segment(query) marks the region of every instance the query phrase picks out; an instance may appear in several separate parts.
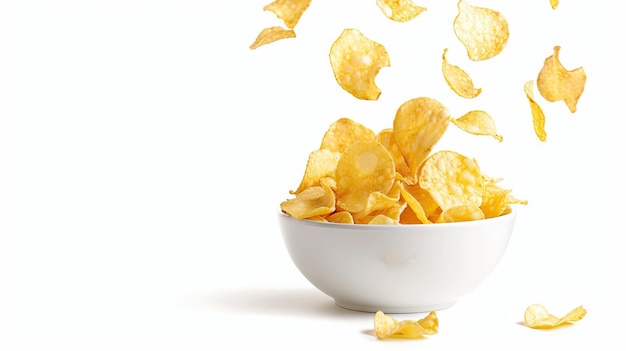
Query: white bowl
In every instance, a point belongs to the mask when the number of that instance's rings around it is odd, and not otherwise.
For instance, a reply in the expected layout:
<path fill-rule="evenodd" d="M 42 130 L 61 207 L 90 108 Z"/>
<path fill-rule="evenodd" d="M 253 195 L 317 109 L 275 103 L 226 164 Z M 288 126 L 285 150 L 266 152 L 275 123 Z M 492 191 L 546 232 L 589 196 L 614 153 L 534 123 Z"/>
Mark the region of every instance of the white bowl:
<path fill-rule="evenodd" d="M 513 230 L 516 214 L 515 208 L 511 213 L 499 217 L 475 221 L 451 223 L 400 225 L 361 225 L 328 223 L 296 219 L 280 212 L 279 223 L 286 248 L 293 262 L 306 279 L 322 292 L 333 298 L 338 306 L 348 309 L 367 312 L 406 313 L 425 312 L 447 308 L 455 304 L 457 300 L 481 284 L 492 272 L 503 256 Z"/>

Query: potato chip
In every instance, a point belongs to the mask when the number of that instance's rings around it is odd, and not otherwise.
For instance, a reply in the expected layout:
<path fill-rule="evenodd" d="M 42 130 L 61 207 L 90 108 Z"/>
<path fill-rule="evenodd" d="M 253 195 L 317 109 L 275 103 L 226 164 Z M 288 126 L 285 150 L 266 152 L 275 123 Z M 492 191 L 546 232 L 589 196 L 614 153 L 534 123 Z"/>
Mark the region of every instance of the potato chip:
<path fill-rule="evenodd" d="M 405 320 L 399 321 L 392 317 L 385 314 L 381 311 L 377 311 L 374 317 L 374 328 L 375 334 L 378 339 L 383 339 L 392 337 L 405 338 L 421 338 L 428 335 L 434 335 L 438 333 L 438 328 L 439 322 L 435 311 L 431 311 L 427 316 L 419 320 Z"/>
<path fill-rule="evenodd" d="M 326 218 L 328 222 L 340 223 L 347 224 L 354 224 L 354 220 L 351 213 L 347 211 L 338 211 L 331 214 Z"/>
<path fill-rule="evenodd" d="M 467 113 L 461 117 L 456 119 L 452 118 L 451 122 L 463 131 L 476 135 L 486 135 L 491 136 L 502 143 L 503 137 L 497 133 L 495 122 L 491 116 L 487 112 L 480 110 L 474 110 Z"/>
<path fill-rule="evenodd" d="M 413 212 L 416 218 L 419 223 L 426 224 L 431 222 L 427 217 L 424 209 L 422 206 L 415 198 L 411 193 L 404 189 L 401 189 L 401 194 L 403 199 L 404 199 L 408 206 Z"/>
<path fill-rule="evenodd" d="M 358 141 L 372 141 L 376 140 L 376 134 L 370 129 L 359 123 L 347 118 L 340 118 L 329 126 L 323 137 L 321 144 L 320 149 L 327 149 L 341 153 L 345 151 L 349 146 Z"/>
<path fill-rule="evenodd" d="M 331 65 L 336 81 L 343 89 L 359 99 L 366 100 L 377 100 L 381 93 L 381 91 L 376 84 L 375 79 L 381 68 L 390 66 L 390 61 L 388 53 L 384 46 L 366 37 L 357 29 L 349 28 L 344 30 L 332 45 L 330 51 L 329 56 Z"/>
<path fill-rule="evenodd" d="M 534 100 L 533 85 L 534 82 L 531 80 L 526 82 L 524 86 L 524 90 L 526 94 L 528 100 L 530 104 L 534 129 L 535 133 L 541 142 L 545 142 L 547 137 L 545 129 L 545 116 L 543 111 L 539 104 Z"/>
<path fill-rule="evenodd" d="M 277 0 L 265 6 L 264 6 L 263 10 L 273 12 L 278 18 L 282 19 L 284 23 L 288 28 L 293 29 L 299 21 L 301 17 L 306 10 L 311 4 L 311 0 Z"/>
<path fill-rule="evenodd" d="M 388 18 L 398 22 L 406 22 L 411 20 L 426 10 L 426 8 L 415 5 L 412 0 L 377 0 L 377 5 Z"/>
<path fill-rule="evenodd" d="M 420 171 L 419 178 L 419 184 L 424 190 L 428 191 L 434 200 L 439 206 L 444 211 L 450 208 L 458 206 L 471 205 L 480 206 L 482 202 L 482 198 L 484 190 L 483 178 L 478 165 L 475 160 L 450 150 L 443 150 L 433 154 L 426 159 Z"/>
<path fill-rule="evenodd" d="M 582 306 L 578 306 L 561 318 L 551 314 L 547 310 L 543 305 L 537 304 L 531 304 L 526 310 L 524 314 L 524 321 L 528 327 L 536 329 L 545 329 L 554 328 L 566 324 L 572 323 L 580 320 L 586 316 L 587 312 Z"/>
<path fill-rule="evenodd" d="M 340 152 L 333 151 L 326 149 L 320 149 L 310 152 L 303 178 L 298 188 L 294 191 L 289 192 L 293 194 L 297 194 L 301 192 L 305 189 L 313 186 L 320 185 L 320 179 L 331 176 L 334 177 L 337 163 L 341 155 Z"/>
<path fill-rule="evenodd" d="M 280 206 L 281 206 L 282 211 L 295 218 L 302 219 L 330 214 L 335 211 L 336 198 L 334 192 L 329 188 L 321 186 L 313 186 L 302 191 L 294 198 L 283 201 Z"/>
<path fill-rule="evenodd" d="M 554 54 L 545 59 L 544 64 L 537 78 L 537 87 L 540 93 L 546 100 L 551 102 L 560 101 L 564 101 L 571 113 L 576 112 L 578 101 L 584 90 L 586 79 L 586 74 L 582 67 L 569 71 L 564 68 L 559 59 L 560 46 L 554 46 Z"/>
<path fill-rule="evenodd" d="M 279 26 L 274 26 L 263 29 L 259 34 L 253 43 L 248 47 L 252 50 L 256 49 L 261 46 L 283 39 L 292 38 L 296 36 L 294 31 L 290 29 L 285 29 Z"/>
<path fill-rule="evenodd" d="M 475 61 L 485 60 L 493 57 L 499 54 L 505 47 L 509 37 L 509 30 L 508 23 L 504 16 L 499 12 L 492 9 L 472 6 L 464 0 L 458 1 L 458 14 L 453 23 L 455 33 L 457 37 L 465 47 L 469 58 Z"/>
<path fill-rule="evenodd" d="M 475 205 L 463 205 L 449 208 L 441 212 L 438 217 L 436 221 L 438 223 L 459 222 L 485 219 L 486 217 L 481 208 Z"/>
<path fill-rule="evenodd" d="M 525 205 L 529 202 L 525 200 L 520 200 L 514 197 L 510 189 L 503 189 L 497 184 L 498 180 L 490 179 L 483 176 L 484 180 L 484 185 L 483 200 L 480 207 L 486 218 L 496 217 L 505 214 L 509 209 L 511 204 L 520 204 Z"/>
<path fill-rule="evenodd" d="M 417 200 L 424 210 L 425 216 L 430 217 L 438 212 L 439 206 L 432 197 L 429 192 L 420 187 L 419 183 L 417 184 L 406 184 L 404 188 Z"/>
<path fill-rule="evenodd" d="M 354 213 L 362 212 L 367 205 L 371 193 L 378 192 L 385 194 L 390 190 L 393 185 L 395 178 L 395 170 L 392 157 L 388 151 L 378 142 L 359 141 L 347 148 L 340 158 L 337 165 L 336 172 L 337 189 L 336 193 L 337 199 L 337 206 L 344 210 Z"/>
<path fill-rule="evenodd" d="M 378 214 L 369 221 L 368 224 L 379 224 L 386 225 L 395 224 L 398 223 L 391 218 L 383 214 Z"/>
<path fill-rule="evenodd" d="M 404 177 L 410 176 L 411 172 L 409 167 L 401 153 L 394 139 L 394 132 L 393 128 L 387 128 L 380 131 L 376 136 L 376 140 L 380 143 L 389 151 L 393 158 L 395 166 L 397 172 Z"/>
<path fill-rule="evenodd" d="M 439 102 L 431 98 L 423 97 L 419 97 L 404 102 L 398 109 L 394 118 L 393 127 L 394 133 L 393 137 L 398 148 L 409 166 L 411 173 L 405 177 L 410 179 L 414 179 L 417 173 L 419 167 L 435 145 L 443 135 L 449 124 L 450 120 L 450 114 L 447 108 Z"/>
<path fill-rule="evenodd" d="M 559 0 L 550 0 L 550 4 L 552 8 L 552 9 L 556 9 L 559 4 Z"/>
<path fill-rule="evenodd" d="M 442 57 L 442 70 L 444 78 L 448 85 L 458 96 L 469 99 L 477 97 L 481 92 L 482 88 L 475 88 L 472 80 L 468 73 L 459 67 L 451 64 L 447 61 L 446 54 L 449 49 L 445 48 Z"/>

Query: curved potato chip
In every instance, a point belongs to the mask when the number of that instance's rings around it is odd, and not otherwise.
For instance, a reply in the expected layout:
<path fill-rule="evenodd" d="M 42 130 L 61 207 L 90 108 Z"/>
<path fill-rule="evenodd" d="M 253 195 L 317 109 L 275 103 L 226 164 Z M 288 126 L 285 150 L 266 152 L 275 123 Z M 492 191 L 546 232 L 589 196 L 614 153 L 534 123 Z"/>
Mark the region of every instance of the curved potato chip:
<path fill-rule="evenodd" d="M 386 225 L 394 224 L 398 223 L 391 218 L 383 214 L 379 214 L 375 216 L 367 223 L 369 224 L 373 224 Z"/>
<path fill-rule="evenodd" d="M 550 4 L 552 8 L 552 9 L 556 9 L 559 4 L 559 0 L 550 0 Z"/>
<path fill-rule="evenodd" d="M 497 180 L 484 178 L 484 185 L 483 200 L 480 207 L 485 215 L 485 218 L 490 218 L 499 216 L 505 214 L 509 209 L 511 204 L 520 204 L 525 205 L 529 202 L 525 200 L 520 200 L 516 198 L 511 194 L 512 190 L 503 189 L 497 184 Z"/>
<path fill-rule="evenodd" d="M 347 148 L 340 158 L 337 165 L 336 172 L 337 189 L 336 193 L 337 199 L 337 206 L 344 210 L 354 213 L 362 212 L 367 205 L 371 193 L 380 192 L 385 194 L 392 188 L 395 178 L 395 172 L 393 160 L 390 154 L 380 143 L 376 142 L 361 141 L 353 144 Z"/>
<path fill-rule="evenodd" d="M 427 217 L 424 209 L 422 206 L 411 193 L 404 189 L 401 189 L 402 198 L 404 199 L 408 206 L 413 212 L 418 222 L 423 224 L 432 223 Z"/>
<path fill-rule="evenodd" d="M 578 306 L 561 318 L 551 314 L 547 310 L 543 305 L 537 304 L 533 304 L 528 306 L 524 314 L 524 321 L 528 327 L 536 329 L 545 329 L 557 327 L 561 325 L 578 321 L 585 317 L 587 312 L 582 306 Z"/>
<path fill-rule="evenodd" d="M 479 220 L 487 218 L 479 206 L 471 205 L 463 205 L 449 208 L 443 211 L 438 217 L 436 222 L 440 223 L 457 222 Z"/>
<path fill-rule="evenodd" d="M 377 5 L 388 18 L 395 21 L 400 22 L 406 22 L 413 19 L 426 10 L 426 8 L 415 5 L 412 0 L 377 0 Z"/>
<path fill-rule="evenodd" d="M 377 100 L 381 93 L 381 91 L 375 83 L 375 79 L 381 68 L 390 66 L 390 61 L 388 53 L 384 46 L 364 36 L 358 29 L 349 28 L 344 30 L 331 46 L 329 56 L 331 65 L 336 81 L 343 89 L 359 99 L 368 100 Z"/>
<path fill-rule="evenodd" d="M 578 101 L 584 90 L 586 79 L 586 74 L 582 67 L 569 71 L 564 68 L 559 59 L 560 46 L 554 46 L 554 54 L 545 59 L 544 64 L 537 78 L 537 87 L 540 93 L 546 100 L 551 102 L 560 101 L 564 101 L 571 113 L 576 112 Z"/>
<path fill-rule="evenodd" d="M 326 218 L 328 222 L 340 223 L 349 224 L 354 224 L 354 220 L 350 212 L 346 211 L 338 211 L 331 214 Z"/>
<path fill-rule="evenodd" d="M 545 142 L 547 137 L 545 129 L 545 116 L 543 110 L 535 100 L 533 90 L 533 83 L 535 83 L 531 80 L 526 82 L 524 86 L 524 90 L 530 105 L 531 110 L 534 129 L 535 133 L 541 142 Z"/>
<path fill-rule="evenodd" d="M 370 129 L 359 123 L 347 118 L 341 118 L 331 124 L 325 133 L 321 142 L 320 149 L 328 149 L 332 151 L 343 152 L 352 144 L 358 141 L 374 141 L 376 138 L 376 134 Z"/>
<path fill-rule="evenodd" d="M 474 159 L 464 156 L 454 151 L 444 150 L 435 153 L 426 159 L 420 171 L 419 178 L 419 184 L 424 190 L 428 191 L 434 200 L 443 211 L 456 206 L 472 205 L 481 206 L 484 189 L 483 178 L 478 165 Z"/>
<path fill-rule="evenodd" d="M 409 167 L 401 153 L 394 139 L 394 133 L 393 128 L 387 128 L 380 131 L 376 136 L 376 140 L 380 143 L 389 151 L 393 158 L 395 166 L 397 172 L 404 177 L 410 176 L 411 172 Z"/>
<path fill-rule="evenodd" d="M 476 135 L 486 135 L 491 136 L 500 142 L 503 140 L 502 136 L 497 133 L 495 122 L 491 116 L 487 112 L 480 110 L 474 110 L 467 113 L 461 117 L 456 119 L 452 118 L 451 122 L 463 131 Z"/>
<path fill-rule="evenodd" d="M 297 194 L 301 192 L 305 189 L 313 186 L 320 185 L 320 179 L 327 177 L 334 177 L 337 164 L 338 161 L 341 156 L 340 152 L 333 151 L 326 149 L 320 149 L 312 152 L 309 155 L 304 175 L 298 188 L 294 191 L 289 192 L 293 194 Z"/>
<path fill-rule="evenodd" d="M 391 337 L 410 338 L 420 338 L 427 335 L 434 335 L 438 333 L 438 328 L 439 322 L 435 311 L 431 311 L 427 316 L 419 320 L 405 320 L 399 321 L 392 317 L 384 314 L 382 311 L 378 311 L 374 316 L 374 328 L 375 334 L 378 339 L 383 339 Z"/>
<path fill-rule="evenodd" d="M 290 29 L 285 29 L 279 26 L 274 26 L 263 29 L 259 34 L 255 40 L 249 47 L 252 51 L 253 50 L 259 47 L 279 40 L 289 38 L 293 38 L 296 36 L 294 31 Z"/>
<path fill-rule="evenodd" d="M 283 211 L 294 218 L 303 219 L 330 214 L 335 211 L 336 198 L 334 193 L 331 189 L 321 186 L 313 186 L 302 191 L 294 198 L 283 201 L 280 206 Z"/>
<path fill-rule="evenodd" d="M 454 21 L 454 31 L 457 37 L 466 48 L 467 54 L 470 59 L 476 61 L 486 60 L 499 54 L 505 47 L 509 37 L 509 30 L 508 23 L 504 16 L 499 12 L 492 9 L 473 6 L 469 4 L 464 0 L 458 1 L 458 14 Z"/>
<path fill-rule="evenodd" d="M 309 6 L 311 4 L 311 0 L 277 0 L 265 6 L 264 6 L 263 10 L 273 12 L 278 18 L 282 19 L 287 27 L 293 29 L 299 21 L 302 15 Z"/>
<path fill-rule="evenodd" d="M 442 136 L 447 128 L 450 121 L 450 114 L 447 108 L 439 102 L 431 98 L 423 97 L 418 97 L 405 102 L 398 108 L 393 122 L 394 138 L 396 145 L 409 166 L 411 173 L 406 177 L 410 179 L 415 177 L 419 167 Z"/>
<path fill-rule="evenodd" d="M 471 77 L 464 70 L 457 66 L 451 64 L 447 61 L 446 54 L 449 49 L 445 48 L 442 57 L 442 70 L 444 78 L 448 85 L 458 96 L 469 99 L 477 97 L 481 92 L 481 88 L 475 88 Z"/>

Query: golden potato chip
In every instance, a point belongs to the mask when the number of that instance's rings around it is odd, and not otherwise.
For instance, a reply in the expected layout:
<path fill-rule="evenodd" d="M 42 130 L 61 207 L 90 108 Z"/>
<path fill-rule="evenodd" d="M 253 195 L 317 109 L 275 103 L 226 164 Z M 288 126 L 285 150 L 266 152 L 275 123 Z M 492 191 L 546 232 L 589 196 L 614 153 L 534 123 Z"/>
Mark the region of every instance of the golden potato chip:
<path fill-rule="evenodd" d="M 338 211 L 331 214 L 326 218 L 328 222 L 340 223 L 347 224 L 354 224 L 354 220 L 351 213 L 347 211 Z"/>
<path fill-rule="evenodd" d="M 469 221 L 485 219 L 486 217 L 481 208 L 475 205 L 463 205 L 449 208 L 441 212 L 437 218 L 436 222 L 440 223 L 457 222 Z"/>
<path fill-rule="evenodd" d="M 578 306 L 561 318 L 551 314 L 547 310 L 543 305 L 537 304 L 531 304 L 526 310 L 524 314 L 524 321 L 528 327 L 536 329 L 547 329 L 557 327 L 561 325 L 575 322 L 581 320 L 588 313 L 582 306 Z"/>
<path fill-rule="evenodd" d="M 424 209 L 422 206 L 415 198 L 411 193 L 404 189 L 401 189 L 401 194 L 403 199 L 404 199 L 408 206 L 413 212 L 415 216 L 419 223 L 426 224 L 431 222 L 427 217 Z"/>
<path fill-rule="evenodd" d="M 329 56 L 331 65 L 336 81 L 343 89 L 359 99 L 366 100 L 377 100 L 381 93 L 381 91 L 376 84 L 375 79 L 381 68 L 390 66 L 390 61 L 388 53 L 384 46 L 366 37 L 357 29 L 349 28 L 344 30 L 332 45 L 330 51 Z"/>
<path fill-rule="evenodd" d="M 449 63 L 446 57 L 447 50 L 449 49 L 445 48 L 442 57 L 442 70 L 444 78 L 450 88 L 459 96 L 468 99 L 477 97 L 481 92 L 482 88 L 475 88 L 472 80 L 469 74 L 459 67 Z"/>
<path fill-rule="evenodd" d="M 418 6 L 411 0 L 377 0 L 377 5 L 388 18 L 398 22 L 406 22 L 414 18 L 426 10 L 426 8 Z"/>
<path fill-rule="evenodd" d="M 520 200 L 514 197 L 510 189 L 503 189 L 497 184 L 498 180 L 490 179 L 484 177 L 484 185 L 483 200 L 480 207 L 486 218 L 490 218 L 499 216 L 509 212 L 511 204 L 520 204 L 525 205 L 529 202 L 525 200 Z"/>
<path fill-rule="evenodd" d="M 556 9 L 559 4 L 559 0 L 550 0 L 550 4 L 552 8 L 552 9 Z"/>
<path fill-rule="evenodd" d="M 263 29 L 259 34 L 255 40 L 250 46 L 249 48 L 253 50 L 259 47 L 282 39 L 293 38 L 296 36 L 294 31 L 290 29 L 285 29 L 279 26 L 274 26 Z"/>
<path fill-rule="evenodd" d="M 331 189 L 321 186 L 313 186 L 302 191 L 294 198 L 283 201 L 280 206 L 285 213 L 295 218 L 302 219 L 330 214 L 335 211 L 336 198 L 334 193 Z"/>
<path fill-rule="evenodd" d="M 563 67 L 559 58 L 560 46 L 554 46 L 554 54 L 545 59 L 544 64 L 537 78 L 537 87 L 540 93 L 546 100 L 551 102 L 560 101 L 564 101 L 571 113 L 576 112 L 578 101 L 584 90 L 586 79 L 586 74 L 582 67 L 569 71 Z"/>
<path fill-rule="evenodd" d="M 492 9 L 472 6 L 464 0 L 458 1 L 458 14 L 454 21 L 454 31 L 457 37 L 465 47 L 469 58 L 475 61 L 485 60 L 493 57 L 499 54 L 505 47 L 509 37 L 509 30 L 508 23 L 504 16 L 499 12 Z"/>
<path fill-rule="evenodd" d="M 397 172 L 404 177 L 410 176 L 411 172 L 409 167 L 401 153 L 394 139 L 394 133 L 393 128 L 387 128 L 380 131 L 376 136 L 376 140 L 380 143 L 389 151 L 393 158 L 395 166 Z"/>
<path fill-rule="evenodd" d="M 541 142 L 545 142 L 547 137 L 545 129 L 545 116 L 543 111 L 539 104 L 534 100 L 533 85 L 534 82 L 531 80 L 526 82 L 524 86 L 524 90 L 530 105 L 531 110 L 534 129 L 535 133 Z"/>
<path fill-rule="evenodd" d="M 327 177 L 334 177 L 337 164 L 341 154 L 340 152 L 333 151 L 326 149 L 321 149 L 310 152 L 303 178 L 298 188 L 294 191 L 289 192 L 293 194 L 297 194 L 310 187 L 320 185 L 320 179 Z"/>
<path fill-rule="evenodd" d="M 394 224 L 398 223 L 391 218 L 383 214 L 379 214 L 375 216 L 367 223 L 370 224 L 382 224 L 384 225 Z"/>
<path fill-rule="evenodd" d="M 264 6 L 263 10 L 273 12 L 276 16 L 284 21 L 284 23 L 288 28 L 293 29 L 299 21 L 301 17 L 305 11 L 311 4 L 311 0 L 277 0 L 265 6 Z"/>
<path fill-rule="evenodd" d="M 470 205 L 480 206 L 482 202 L 482 198 L 484 190 L 483 178 L 478 165 L 475 160 L 450 150 L 443 150 L 433 154 L 426 159 L 420 171 L 419 178 L 419 184 L 424 190 L 428 191 L 434 200 L 439 206 L 444 211 L 452 207 Z"/>
<path fill-rule="evenodd" d="M 491 116 L 487 112 L 480 110 L 474 110 L 467 113 L 461 117 L 456 119 L 452 118 L 451 122 L 463 131 L 476 135 L 486 135 L 491 136 L 502 143 L 503 137 L 497 133 L 495 122 Z"/>
<path fill-rule="evenodd" d="M 404 102 L 398 109 L 395 116 L 393 124 L 393 137 L 397 146 L 409 166 L 411 173 L 406 177 L 410 179 L 414 179 L 421 164 L 444 133 L 448 126 L 450 121 L 450 114 L 447 108 L 439 102 L 431 98 L 423 97 L 418 97 Z"/>
<path fill-rule="evenodd" d="M 332 151 L 343 152 L 345 151 L 347 147 L 358 141 L 372 141 L 376 140 L 376 134 L 370 129 L 359 123 L 347 118 L 340 118 L 329 126 L 323 137 L 321 144 L 320 149 L 328 149 Z"/>
<path fill-rule="evenodd" d="M 381 311 L 377 311 L 374 317 L 374 328 L 375 334 L 378 339 L 383 339 L 392 337 L 407 338 L 420 338 L 429 335 L 434 335 L 438 333 L 438 328 L 439 322 L 435 311 L 431 311 L 427 316 L 419 320 L 405 320 L 399 321 L 392 317 L 385 314 Z"/>
<path fill-rule="evenodd" d="M 426 216 L 430 217 L 435 214 L 440 210 L 439 206 L 432 197 L 429 192 L 420 187 L 419 183 L 415 184 L 409 184 L 405 185 L 405 189 L 417 200 L 422 207 Z"/>
<path fill-rule="evenodd" d="M 344 210 L 354 213 L 362 212 L 367 205 L 371 193 L 378 192 L 385 194 L 390 190 L 393 185 L 395 178 L 395 170 L 392 158 L 390 154 L 380 143 L 376 142 L 361 141 L 353 144 L 347 148 L 340 158 L 337 165 L 336 171 L 337 191 L 336 189 L 337 202 L 337 206 Z"/>

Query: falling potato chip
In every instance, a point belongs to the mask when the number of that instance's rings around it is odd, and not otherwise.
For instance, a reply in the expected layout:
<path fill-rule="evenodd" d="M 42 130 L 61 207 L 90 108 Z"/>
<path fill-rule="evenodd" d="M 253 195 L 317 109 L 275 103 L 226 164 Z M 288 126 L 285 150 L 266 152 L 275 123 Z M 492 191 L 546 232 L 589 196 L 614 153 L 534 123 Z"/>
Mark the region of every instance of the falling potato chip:
<path fill-rule="evenodd" d="M 442 57 L 442 71 L 445 79 L 448 85 L 458 96 L 469 99 L 477 97 L 481 92 L 481 88 L 475 88 L 472 80 L 468 73 L 459 67 L 451 64 L 447 61 L 446 54 L 449 49 L 445 48 Z"/>
<path fill-rule="evenodd" d="M 378 339 L 383 339 L 392 337 L 397 338 L 412 338 L 410 339 L 420 338 L 429 335 L 434 335 L 438 333 L 438 318 L 435 311 L 431 311 L 427 316 L 419 320 L 405 320 L 399 321 L 392 317 L 385 314 L 381 311 L 377 311 L 374 317 L 374 328 L 375 334 Z"/>
<path fill-rule="evenodd" d="M 281 207 L 282 211 L 295 218 L 302 219 L 330 214 L 335 211 L 336 198 L 334 192 L 329 188 L 321 186 L 314 186 L 304 190 L 291 199 L 286 200 L 281 203 Z"/>
<path fill-rule="evenodd" d="M 534 129 L 535 133 L 541 142 L 545 142 L 547 137 L 545 129 L 545 116 L 543 110 L 535 100 L 533 90 L 533 83 L 535 83 L 531 80 L 526 82 L 524 86 L 524 90 L 526 94 L 528 100 L 530 104 Z"/>
<path fill-rule="evenodd" d="M 551 314 L 547 310 L 543 305 L 537 304 L 531 304 L 526 310 L 524 314 L 524 321 L 528 327 L 536 329 L 547 329 L 557 327 L 561 325 L 575 322 L 581 320 L 588 312 L 582 306 L 578 306 L 561 318 Z"/>
<path fill-rule="evenodd" d="M 338 162 L 336 170 L 336 174 L 337 188 L 336 192 L 337 200 L 337 206 L 344 210 L 354 213 L 361 212 L 367 205 L 371 193 L 378 192 L 385 194 L 390 190 L 393 185 L 395 178 L 395 170 L 392 157 L 388 151 L 379 142 L 374 142 L 361 141 L 353 144 L 343 153 Z"/>
<path fill-rule="evenodd" d="M 552 8 L 552 9 L 556 9 L 559 4 L 559 0 L 550 0 L 550 4 Z"/>
<path fill-rule="evenodd" d="M 500 142 L 503 140 L 502 136 L 497 133 L 495 122 L 491 116 L 487 112 L 480 110 L 473 110 L 459 118 L 450 120 L 452 123 L 462 130 L 475 135 L 486 135 L 491 136 Z"/>
<path fill-rule="evenodd" d="M 340 152 L 333 151 L 326 149 L 321 149 L 310 152 L 304 175 L 299 186 L 295 191 L 291 191 L 292 194 L 297 194 L 310 187 L 320 185 L 320 180 L 325 177 L 334 176 L 337 163 L 341 155 Z"/>
<path fill-rule="evenodd" d="M 388 53 L 384 46 L 368 38 L 356 29 L 349 28 L 344 30 L 332 45 L 330 51 L 329 56 L 331 65 L 336 81 L 343 89 L 359 99 L 366 100 L 377 100 L 381 93 L 381 91 L 375 83 L 375 79 L 381 68 L 390 66 L 390 61 Z"/>
<path fill-rule="evenodd" d="M 428 192 L 443 211 L 453 207 L 459 206 L 472 205 L 481 206 L 484 187 L 483 178 L 478 165 L 475 160 L 450 150 L 443 150 L 435 153 L 428 157 L 424 162 L 419 175 L 419 183 L 422 188 Z"/>
<path fill-rule="evenodd" d="M 471 60 L 478 61 L 489 59 L 499 54 L 505 47 L 509 37 L 509 30 L 508 23 L 504 16 L 499 12 L 492 9 L 472 6 L 464 0 L 458 1 L 458 8 L 459 12 L 454 21 L 454 31 L 457 37 L 466 48 L 467 54 Z"/>
<path fill-rule="evenodd" d="M 327 149 L 341 153 L 345 151 L 349 146 L 358 141 L 374 141 L 376 138 L 376 134 L 370 129 L 359 123 L 347 118 L 340 118 L 329 126 L 323 137 L 321 144 L 320 149 Z"/>
<path fill-rule="evenodd" d="M 255 41 L 251 44 L 249 48 L 253 50 L 261 46 L 283 39 L 289 38 L 293 38 L 296 36 L 294 31 L 290 29 L 285 29 L 279 26 L 272 26 L 264 29 L 260 32 Z"/>
<path fill-rule="evenodd" d="M 475 205 L 463 205 L 449 208 L 441 212 L 437 218 L 436 222 L 440 223 L 457 222 L 469 221 L 485 219 L 486 217 L 481 208 Z"/>
<path fill-rule="evenodd" d="M 537 78 L 537 87 L 540 93 L 546 100 L 551 102 L 560 101 L 564 101 L 571 113 L 576 112 L 578 101 L 584 90 L 586 79 L 586 74 L 582 67 L 569 71 L 563 67 L 559 58 L 560 46 L 554 46 L 554 54 L 545 59 L 544 64 Z"/>
<path fill-rule="evenodd" d="M 418 6 L 411 0 L 377 0 L 377 5 L 388 18 L 398 22 L 406 22 L 411 20 L 416 17 L 423 12 L 427 10 L 426 8 Z"/>
<path fill-rule="evenodd" d="M 410 168 L 411 173 L 406 177 L 410 179 L 415 177 L 420 166 L 424 160 L 429 154 L 434 146 L 443 135 L 449 124 L 450 120 L 450 114 L 447 108 L 439 102 L 431 98 L 423 97 L 419 97 L 404 102 L 397 110 L 393 123 L 394 139 L 397 146 Z"/>
<path fill-rule="evenodd" d="M 293 29 L 299 21 L 301 17 L 306 10 L 311 4 L 311 0 L 277 0 L 265 6 L 264 6 L 263 10 L 272 12 L 279 18 L 283 20 L 285 24 L 288 28 Z"/>

